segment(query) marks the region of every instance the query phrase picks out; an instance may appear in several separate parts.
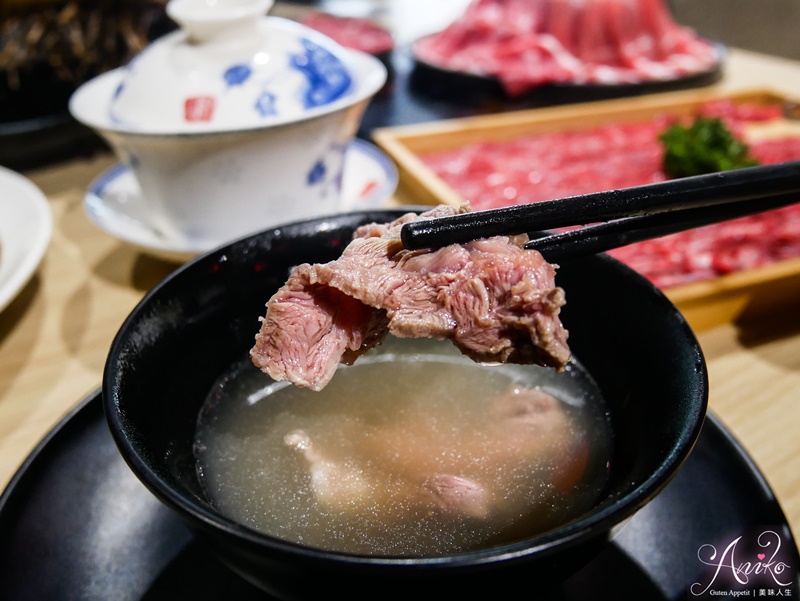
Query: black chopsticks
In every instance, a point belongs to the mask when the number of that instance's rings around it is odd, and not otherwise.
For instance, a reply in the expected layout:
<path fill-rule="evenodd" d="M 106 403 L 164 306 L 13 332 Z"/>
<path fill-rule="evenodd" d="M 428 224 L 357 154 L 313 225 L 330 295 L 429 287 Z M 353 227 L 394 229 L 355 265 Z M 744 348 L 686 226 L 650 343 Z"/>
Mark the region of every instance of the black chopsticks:
<path fill-rule="evenodd" d="M 548 262 L 556 262 L 580 256 L 597 253 L 634 243 L 718 222 L 754 214 L 800 202 L 800 192 L 786 194 L 737 202 L 728 204 L 682 210 L 637 217 L 631 217 L 584 227 L 533 239 L 526 244 L 524 248 L 538 250 Z"/>
<path fill-rule="evenodd" d="M 538 249 L 549 261 L 598 252 L 639 241 L 800 202 L 800 161 L 745 168 L 673 180 L 640 186 L 509 207 L 412 222 L 404 225 L 401 231 L 401 240 L 408 249 L 434 248 L 496 235 L 511 235 L 577 225 L 610 221 L 533 240 L 525 247 Z"/>

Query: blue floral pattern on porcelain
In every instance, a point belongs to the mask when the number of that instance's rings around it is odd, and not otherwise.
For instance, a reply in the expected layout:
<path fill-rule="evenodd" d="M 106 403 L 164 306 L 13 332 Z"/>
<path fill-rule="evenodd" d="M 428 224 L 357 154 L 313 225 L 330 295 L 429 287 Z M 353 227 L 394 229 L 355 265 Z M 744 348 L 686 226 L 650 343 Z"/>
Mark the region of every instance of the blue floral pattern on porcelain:
<path fill-rule="evenodd" d="M 311 170 L 307 176 L 307 181 L 309 185 L 314 185 L 321 181 L 324 177 L 326 173 L 326 169 L 323 160 L 318 160 L 313 166 Z"/>
<path fill-rule="evenodd" d="M 263 91 L 257 98 L 255 104 L 255 109 L 261 117 L 265 117 L 277 115 L 278 112 L 276 106 L 276 96 L 268 91 Z"/>
<path fill-rule="evenodd" d="M 352 78 L 347 68 L 340 59 L 323 47 L 305 38 L 300 38 L 303 49 L 303 53 L 290 53 L 288 61 L 290 67 L 303 76 L 305 83 L 299 90 L 303 107 L 309 109 L 329 104 L 347 94 L 352 87 Z M 246 64 L 235 64 L 226 68 L 221 77 L 228 89 L 253 81 L 255 73 L 252 67 Z M 262 118 L 278 116 L 280 112 L 278 108 L 279 104 L 277 94 L 265 88 L 257 96 L 252 106 L 258 115 Z M 271 84 L 275 85 L 276 81 L 272 79 Z"/>
<path fill-rule="evenodd" d="M 344 159 L 348 144 L 337 143 L 333 143 L 325 153 L 314 164 L 306 176 L 306 183 L 308 187 L 321 186 L 321 197 L 327 197 L 330 195 L 337 195 L 342 188 L 344 165 Z"/>
<path fill-rule="evenodd" d="M 242 84 L 251 76 L 252 72 L 251 67 L 245 64 L 240 64 L 229 67 L 224 73 L 223 77 L 227 85 L 231 87 Z"/>
<path fill-rule="evenodd" d="M 308 86 L 303 95 L 303 102 L 306 109 L 317 107 L 330 103 L 343 96 L 348 90 L 353 82 L 348 70 L 338 58 L 326 49 L 303 37 L 301 41 L 304 48 L 304 53 L 290 55 L 290 66 L 304 75 L 307 81 Z"/>

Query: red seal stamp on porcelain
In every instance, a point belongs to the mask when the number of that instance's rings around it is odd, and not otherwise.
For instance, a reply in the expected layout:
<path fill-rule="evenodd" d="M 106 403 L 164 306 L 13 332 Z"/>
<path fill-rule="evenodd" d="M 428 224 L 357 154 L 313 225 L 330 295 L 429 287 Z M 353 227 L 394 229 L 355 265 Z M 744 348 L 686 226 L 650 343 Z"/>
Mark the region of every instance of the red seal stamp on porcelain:
<path fill-rule="evenodd" d="M 212 119 L 216 103 L 216 99 L 212 96 L 199 96 L 186 99 L 184 105 L 184 119 L 188 122 L 207 122 Z"/>

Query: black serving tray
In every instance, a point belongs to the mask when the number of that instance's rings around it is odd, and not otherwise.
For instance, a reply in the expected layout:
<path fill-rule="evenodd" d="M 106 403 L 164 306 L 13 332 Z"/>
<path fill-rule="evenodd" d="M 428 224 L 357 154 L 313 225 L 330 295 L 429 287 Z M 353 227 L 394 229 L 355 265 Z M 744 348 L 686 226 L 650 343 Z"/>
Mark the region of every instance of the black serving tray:
<path fill-rule="evenodd" d="M 76 406 L 37 446 L 0 497 L 0 598 L 5 600 L 138 601 L 169 599 L 215 600 L 219 599 L 264 600 L 271 598 L 229 571 L 137 480 L 121 458 L 106 427 L 99 392 L 94 392 Z M 741 536 L 740 548 L 768 529 L 781 539 L 780 557 L 790 566 L 781 576 L 792 584 L 780 587 L 763 575 L 751 575 L 747 586 L 718 577 L 711 590 L 781 591 L 783 598 L 798 599 L 798 550 L 786 519 L 769 486 L 747 454 L 716 417 L 710 414 L 696 446 L 684 467 L 660 495 L 631 519 L 607 549 L 555 591 L 544 593 L 545 583 L 527 582 L 526 599 L 544 598 L 549 601 L 639 599 L 676 601 L 691 598 L 711 598 L 708 594 L 695 597 L 688 589 L 697 582 L 701 588 L 712 582 L 713 568 L 699 561 L 711 544 L 720 551 Z"/>

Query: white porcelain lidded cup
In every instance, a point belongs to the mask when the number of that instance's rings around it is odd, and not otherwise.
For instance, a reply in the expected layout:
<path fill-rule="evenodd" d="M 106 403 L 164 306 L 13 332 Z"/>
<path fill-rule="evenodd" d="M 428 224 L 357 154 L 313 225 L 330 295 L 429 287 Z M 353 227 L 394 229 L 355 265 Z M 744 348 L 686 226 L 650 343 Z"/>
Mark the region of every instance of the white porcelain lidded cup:
<path fill-rule="evenodd" d="M 70 100 L 70 110 L 78 120 L 98 130 L 135 174 L 154 227 L 172 240 L 195 246 L 211 246 L 281 223 L 338 211 L 345 151 L 354 136 L 367 103 L 386 81 L 386 70 L 375 57 L 344 48 L 314 30 L 285 19 L 265 16 L 273 0 L 170 0 L 167 11 L 181 29 L 158 39 L 135 57 L 128 66 L 97 77 L 79 88 Z"/>

